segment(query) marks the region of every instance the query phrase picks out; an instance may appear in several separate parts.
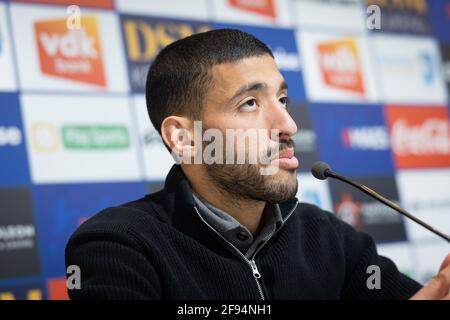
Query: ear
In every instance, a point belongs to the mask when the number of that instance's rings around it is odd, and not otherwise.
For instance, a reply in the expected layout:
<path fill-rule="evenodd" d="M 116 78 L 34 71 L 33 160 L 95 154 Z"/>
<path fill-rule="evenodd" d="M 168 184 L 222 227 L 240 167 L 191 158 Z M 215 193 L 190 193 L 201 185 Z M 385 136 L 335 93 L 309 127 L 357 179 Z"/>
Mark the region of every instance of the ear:
<path fill-rule="evenodd" d="M 184 117 L 176 116 L 169 116 L 164 119 L 161 125 L 161 134 L 162 138 L 165 143 L 169 148 L 174 156 L 185 158 L 190 158 L 194 153 L 193 130 L 193 121 Z"/>

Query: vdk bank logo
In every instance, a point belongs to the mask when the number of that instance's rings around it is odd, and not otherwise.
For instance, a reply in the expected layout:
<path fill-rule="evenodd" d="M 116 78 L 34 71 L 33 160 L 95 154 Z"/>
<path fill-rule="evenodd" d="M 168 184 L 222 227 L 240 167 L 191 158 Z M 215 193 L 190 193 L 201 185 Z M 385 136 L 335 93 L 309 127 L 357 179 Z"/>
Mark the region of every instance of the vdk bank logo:
<path fill-rule="evenodd" d="M 106 80 L 103 63 L 102 52 L 100 44 L 100 36 L 98 31 L 97 18 L 94 16 L 84 16 L 80 18 L 80 29 L 68 29 L 66 23 L 66 19 L 60 19 L 35 22 L 34 26 L 40 62 L 41 71 L 47 75 L 73 80 L 102 87 L 106 87 Z"/>
<path fill-rule="evenodd" d="M 351 38 L 319 43 L 317 47 L 320 67 L 323 80 L 325 84 L 331 87 L 352 92 L 363 95 L 365 92 L 359 51 L 355 40 Z"/>
<path fill-rule="evenodd" d="M 130 135 L 127 127 L 120 125 L 64 125 L 60 128 L 50 123 L 36 123 L 32 125 L 31 132 L 32 140 L 31 142 L 33 150 L 40 153 L 49 153 L 58 151 L 62 146 L 65 150 L 72 151 L 112 150 L 117 149 L 126 149 L 130 147 Z"/>

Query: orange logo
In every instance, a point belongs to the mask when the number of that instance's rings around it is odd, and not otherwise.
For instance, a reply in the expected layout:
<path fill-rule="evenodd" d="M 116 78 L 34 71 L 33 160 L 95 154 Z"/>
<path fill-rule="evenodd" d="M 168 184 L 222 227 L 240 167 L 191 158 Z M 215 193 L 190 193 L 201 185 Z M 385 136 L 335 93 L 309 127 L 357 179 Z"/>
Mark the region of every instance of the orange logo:
<path fill-rule="evenodd" d="M 320 67 L 323 79 L 326 85 L 340 89 L 351 91 L 362 95 L 365 92 L 358 49 L 355 39 L 343 39 L 341 40 L 334 41 L 318 44 L 318 54 Z"/>
<path fill-rule="evenodd" d="M 450 167 L 450 128 L 447 108 L 443 107 L 419 107 L 389 106 L 386 110 L 386 116 L 390 131 L 392 148 L 395 160 L 398 168 Z"/>
<path fill-rule="evenodd" d="M 34 23 L 35 33 L 39 54 L 41 71 L 47 75 L 78 81 L 85 83 L 106 87 L 106 82 L 102 58 L 102 56 L 96 16 L 85 16 L 81 18 L 81 25 L 80 29 L 69 30 L 66 25 L 66 19 L 48 20 Z"/>
<path fill-rule="evenodd" d="M 254 13 L 269 17 L 275 19 L 276 17 L 276 13 L 274 5 L 274 0 L 229 0 L 229 5 L 238 9 L 245 10 Z"/>

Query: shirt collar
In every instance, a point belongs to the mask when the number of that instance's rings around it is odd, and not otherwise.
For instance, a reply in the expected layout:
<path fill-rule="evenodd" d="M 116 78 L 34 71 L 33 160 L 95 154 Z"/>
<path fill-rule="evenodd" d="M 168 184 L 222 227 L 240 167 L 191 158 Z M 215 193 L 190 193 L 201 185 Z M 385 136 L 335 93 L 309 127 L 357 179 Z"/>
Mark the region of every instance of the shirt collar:
<path fill-rule="evenodd" d="M 245 256 L 250 256 L 257 248 L 260 243 L 268 240 L 272 234 L 282 227 L 283 223 L 283 218 L 278 204 L 266 203 L 262 216 L 260 226 L 256 234 L 254 235 L 243 225 L 228 213 L 214 206 L 197 194 L 192 193 L 195 202 L 199 212 L 205 220 L 209 224 L 228 241 L 241 251 Z"/>
<path fill-rule="evenodd" d="M 163 190 L 147 196 L 148 204 L 160 215 L 161 219 L 167 219 L 172 226 L 213 250 L 222 251 L 226 248 L 223 245 L 223 240 L 219 239 L 204 222 L 196 210 L 196 205 L 189 182 L 180 165 L 175 164 L 171 169 L 166 178 Z M 282 219 L 284 222 L 296 207 L 297 198 L 293 198 L 278 205 L 281 212 Z"/>

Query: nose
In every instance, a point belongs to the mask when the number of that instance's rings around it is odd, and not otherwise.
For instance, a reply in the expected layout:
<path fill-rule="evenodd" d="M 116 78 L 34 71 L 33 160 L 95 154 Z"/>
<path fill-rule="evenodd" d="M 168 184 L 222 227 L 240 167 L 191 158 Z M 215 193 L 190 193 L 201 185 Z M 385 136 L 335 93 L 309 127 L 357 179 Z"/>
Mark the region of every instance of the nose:
<path fill-rule="evenodd" d="M 297 126 L 295 122 L 285 108 L 281 107 L 278 101 L 278 105 L 273 108 L 273 110 L 269 116 L 271 121 L 271 129 L 279 129 L 279 140 L 283 140 L 290 139 L 298 130 Z"/>

